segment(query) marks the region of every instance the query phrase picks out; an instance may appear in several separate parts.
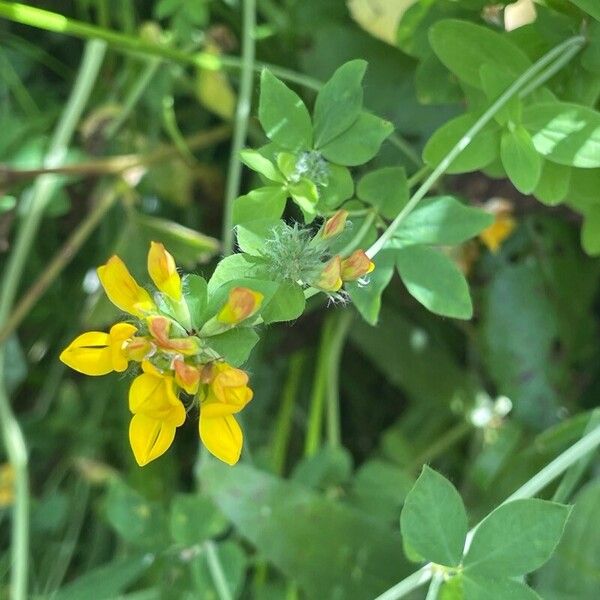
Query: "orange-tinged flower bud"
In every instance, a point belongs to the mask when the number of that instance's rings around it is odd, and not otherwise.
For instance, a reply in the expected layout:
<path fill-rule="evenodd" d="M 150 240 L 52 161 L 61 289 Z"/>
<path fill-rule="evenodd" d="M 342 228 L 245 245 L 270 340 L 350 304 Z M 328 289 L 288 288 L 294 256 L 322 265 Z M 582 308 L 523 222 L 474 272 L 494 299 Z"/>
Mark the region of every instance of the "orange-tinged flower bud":
<path fill-rule="evenodd" d="M 140 362 L 154 353 L 155 347 L 153 343 L 147 338 L 134 336 L 128 341 L 124 347 L 124 353 L 129 359 L 138 362 Z"/>
<path fill-rule="evenodd" d="M 147 291 L 138 285 L 121 259 L 115 255 L 110 258 L 105 265 L 98 267 L 97 273 L 101 283 L 108 297 L 118 308 L 135 316 L 140 317 L 149 312 L 156 310 L 155 304 Z"/>
<path fill-rule="evenodd" d="M 195 366 L 189 365 L 182 360 L 178 359 L 173 361 L 173 366 L 175 373 L 175 382 L 189 394 L 193 395 L 197 393 L 200 382 L 200 372 Z"/>
<path fill-rule="evenodd" d="M 147 266 L 150 277 L 158 289 L 175 301 L 180 301 L 182 294 L 181 280 L 176 268 L 175 262 L 171 254 L 165 248 L 163 244 L 152 241 L 150 245 L 147 261 Z"/>
<path fill-rule="evenodd" d="M 217 316 L 217 320 L 224 324 L 235 325 L 255 314 L 260 308 L 264 298 L 263 294 L 244 287 L 236 287 L 230 290 L 227 302 L 220 311 Z"/>
<path fill-rule="evenodd" d="M 355 251 L 347 258 L 341 262 L 341 277 L 343 281 L 354 281 L 373 271 L 375 267 L 374 263 L 369 258 L 364 251 L 359 249 Z"/>
<path fill-rule="evenodd" d="M 318 280 L 314 283 L 315 287 L 327 292 L 336 292 L 342 287 L 341 270 L 341 259 L 339 255 L 336 255 L 328 261 L 321 272 Z"/>
<path fill-rule="evenodd" d="M 147 318 L 147 322 L 149 331 L 159 347 L 166 350 L 171 350 L 189 356 L 197 354 L 200 348 L 199 339 L 191 336 L 180 338 L 170 338 L 169 334 L 172 322 L 169 318 L 163 316 L 155 315 Z"/>
<path fill-rule="evenodd" d="M 348 210 L 340 209 L 330 218 L 326 221 L 321 230 L 320 235 L 322 239 L 330 239 L 342 233 L 345 228 L 348 215 Z"/>

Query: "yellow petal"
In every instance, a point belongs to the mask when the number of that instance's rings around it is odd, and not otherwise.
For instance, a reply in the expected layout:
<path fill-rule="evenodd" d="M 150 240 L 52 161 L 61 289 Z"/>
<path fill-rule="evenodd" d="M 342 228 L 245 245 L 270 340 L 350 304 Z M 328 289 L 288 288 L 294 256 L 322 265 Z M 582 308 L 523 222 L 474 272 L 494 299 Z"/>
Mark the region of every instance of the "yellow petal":
<path fill-rule="evenodd" d="M 129 437 L 130 443 L 135 459 L 139 466 L 144 466 L 153 460 L 165 453 L 173 442 L 175 435 L 175 426 L 165 422 L 140 414 L 135 414 L 131 420 L 129 430 Z"/>
<path fill-rule="evenodd" d="M 129 390 L 129 409 L 134 414 L 143 414 L 149 417 L 167 422 L 174 426 L 180 426 L 185 420 L 185 408 L 174 392 L 173 380 L 171 377 L 157 376 L 149 373 L 145 373 L 135 378 Z"/>
<path fill-rule="evenodd" d="M 126 353 L 126 341 L 133 337 L 137 330 L 136 327 L 128 323 L 116 323 L 110 330 L 110 340 L 113 368 L 117 372 L 122 372 L 126 370 L 128 365 L 128 357 Z"/>
<path fill-rule="evenodd" d="M 97 332 L 93 331 L 82 334 L 73 340 L 69 346 L 62 352 L 59 358 L 65 364 L 75 370 L 84 374 L 92 376 L 104 375 L 113 371 L 113 367 L 112 352 L 109 346 L 110 342 L 110 336 L 103 332 Z"/>
<path fill-rule="evenodd" d="M 200 425 L 199 427 L 201 440 L 205 446 L 213 455 L 229 465 L 233 465 L 238 462 L 241 452 L 243 441 L 243 435 L 239 425 L 233 416 L 228 416 L 212 418 L 206 417 L 202 411 L 200 417 Z"/>
<path fill-rule="evenodd" d="M 172 256 L 161 243 L 151 242 L 150 249 L 148 254 L 147 265 L 150 276 L 157 288 L 175 301 L 180 301 L 182 293 L 180 276 L 177 271 L 175 262 Z"/>
<path fill-rule="evenodd" d="M 97 272 L 101 283 L 108 297 L 112 303 L 122 310 L 138 317 L 142 317 L 146 313 L 157 309 L 148 292 L 144 288 L 140 287 L 131 275 L 123 262 L 119 257 L 115 255 L 109 259 L 105 265 L 98 267 Z"/>

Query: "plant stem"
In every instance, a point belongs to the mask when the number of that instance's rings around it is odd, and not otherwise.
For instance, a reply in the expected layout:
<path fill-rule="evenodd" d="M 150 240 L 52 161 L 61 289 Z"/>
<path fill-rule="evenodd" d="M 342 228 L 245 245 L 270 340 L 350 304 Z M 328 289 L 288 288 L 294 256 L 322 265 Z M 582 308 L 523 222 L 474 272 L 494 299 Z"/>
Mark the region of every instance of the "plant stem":
<path fill-rule="evenodd" d="M 502 505 L 517 499 L 525 499 L 533 497 L 555 479 L 567 470 L 571 466 L 600 446 L 600 425 L 596 427 L 551 462 L 504 501 Z M 429 563 L 394 586 L 376 598 L 376 600 L 398 600 L 425 583 L 431 578 L 433 565 Z M 476 525 L 469 533 L 467 537 L 467 548 L 477 527 Z"/>
<path fill-rule="evenodd" d="M 443 582 L 443 576 L 441 573 L 437 573 L 432 577 L 431 581 L 426 598 L 425 600 L 437 600 L 438 595 L 440 589 Z"/>
<path fill-rule="evenodd" d="M 341 446 L 341 439 L 339 389 L 340 366 L 344 346 L 353 316 L 351 311 L 346 310 L 338 315 L 332 327 L 331 337 L 329 342 L 328 365 L 326 369 L 327 427 L 327 438 L 330 446 L 337 447 Z"/>
<path fill-rule="evenodd" d="M 307 458 L 313 455 L 318 451 L 321 443 L 322 426 L 326 389 L 328 358 L 333 321 L 330 314 L 326 319 L 322 328 L 318 355 L 316 364 L 308 420 L 307 432 L 305 442 L 304 454 Z"/>
<path fill-rule="evenodd" d="M 256 5 L 255 0 L 243 0 L 242 64 L 240 76 L 240 81 L 229 164 L 225 196 L 222 235 L 223 251 L 225 256 L 232 254 L 234 247 L 233 212 L 233 203 L 239 194 L 241 182 L 242 165 L 239 154 L 246 142 L 251 103 L 253 84 L 253 74 L 255 58 L 255 47 Z"/>
<path fill-rule="evenodd" d="M 219 600 L 233 600 L 218 553 L 215 544 L 211 539 L 203 543 L 206 554 L 209 571 L 219 598 Z"/>
<path fill-rule="evenodd" d="M 565 41 L 548 52 L 529 68 L 518 78 L 510 86 L 485 112 L 462 137 L 436 167 L 380 237 L 367 251 L 367 255 L 371 258 L 384 248 L 398 227 L 424 197 L 437 180 L 470 143 L 474 137 L 478 134 L 511 99 L 525 88 L 530 92 L 534 89 L 530 83 L 534 81 L 546 81 L 541 74 L 539 80 L 535 78 L 546 69 L 554 74 L 558 65 L 563 66 L 580 50 L 586 40 L 581 36 L 575 36 Z"/>
<path fill-rule="evenodd" d="M 388 141 L 402 152 L 415 166 L 420 167 L 422 164 L 421 158 L 411 145 L 403 138 L 395 133 L 389 136 Z"/>
<path fill-rule="evenodd" d="M 341 250 L 339 251 L 339 255 L 343 257 L 349 256 L 359 245 L 371 227 L 376 217 L 376 211 L 370 209 L 359 230 L 352 240 Z"/>
<path fill-rule="evenodd" d="M 108 211 L 114 204 L 118 196 L 117 190 L 113 188 L 105 192 L 90 212 L 78 225 L 64 244 L 58 251 L 39 277 L 26 291 L 5 323 L 0 329 L 0 344 L 4 342 L 18 327 L 24 318 L 39 299 L 77 253 Z"/>
<path fill-rule="evenodd" d="M 473 427 L 469 422 L 461 421 L 442 435 L 430 446 L 415 459 L 412 464 L 412 470 L 417 470 L 424 464 L 433 460 L 446 451 L 450 447 L 472 431 Z"/>
<path fill-rule="evenodd" d="M 281 394 L 281 405 L 277 416 L 275 429 L 271 446 L 271 457 L 273 472 L 279 475 L 283 474 L 284 470 L 288 446 L 291 432 L 294 407 L 305 363 L 305 355 L 303 351 L 299 351 L 290 357 L 288 375 Z"/>
<path fill-rule="evenodd" d="M 15 505 L 13 514 L 11 596 L 14 600 L 23 600 L 27 598 L 29 548 L 29 493 L 27 463 L 27 452 L 24 437 L 9 401 L 4 382 L 4 346 L 0 344 L 0 417 L 4 443 L 9 460 L 15 471 Z M 11 310 L 28 255 L 53 188 L 54 176 L 45 175 L 36 180 L 28 210 L 19 229 L 14 246 L 7 264 L 0 296 L 0 326 L 4 324 Z M 106 45 L 99 41 L 92 41 L 86 45 L 79 71 L 69 99 L 54 133 L 44 163 L 48 166 L 55 166 L 63 161 L 76 126 L 87 103 L 105 54 Z"/>

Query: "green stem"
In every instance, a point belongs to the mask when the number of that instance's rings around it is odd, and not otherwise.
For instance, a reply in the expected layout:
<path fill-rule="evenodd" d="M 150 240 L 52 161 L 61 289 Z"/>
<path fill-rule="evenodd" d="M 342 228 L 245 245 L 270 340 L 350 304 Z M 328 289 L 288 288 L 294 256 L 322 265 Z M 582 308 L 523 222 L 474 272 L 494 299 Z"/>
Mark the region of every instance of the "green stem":
<path fill-rule="evenodd" d="M 443 575 L 440 573 L 436 573 L 432 578 L 428 591 L 427 595 L 425 600 L 437 600 L 440 589 L 443 582 Z"/>
<path fill-rule="evenodd" d="M 384 248 L 399 226 L 425 196 L 438 179 L 471 142 L 472 140 L 512 98 L 527 87 L 530 93 L 534 88 L 529 84 L 533 81 L 542 81 L 543 75 L 536 79 L 545 69 L 554 73 L 558 65 L 563 66 L 579 51 L 585 42 L 585 38 L 581 36 L 575 36 L 565 41 L 548 52 L 529 68 L 518 78 L 510 86 L 485 112 L 463 136 L 431 173 L 380 237 L 369 249 L 367 253 L 371 258 Z"/>
<path fill-rule="evenodd" d="M 412 470 L 417 470 L 424 464 L 430 462 L 442 454 L 457 442 L 467 435 L 471 431 L 473 427 L 469 422 L 462 421 L 450 429 L 441 436 L 412 462 Z"/>
<path fill-rule="evenodd" d="M 353 313 L 347 310 L 341 313 L 334 322 L 329 343 L 326 372 L 327 378 L 326 386 L 327 408 L 327 438 L 330 446 L 337 447 L 341 446 L 341 437 L 339 395 L 339 381 L 341 360 L 344 346 L 353 317 Z"/>
<path fill-rule="evenodd" d="M 219 598 L 219 600 L 233 600 L 225 575 L 215 544 L 211 539 L 203 544 L 206 554 L 209 571 Z"/>
<path fill-rule="evenodd" d="M 239 154 L 246 142 L 251 105 L 253 82 L 253 73 L 255 58 L 255 41 L 254 37 L 256 24 L 256 7 L 255 0 L 243 0 L 242 66 L 240 76 L 240 83 L 235 118 L 225 195 L 222 238 L 225 257 L 232 253 L 234 248 L 233 211 L 233 202 L 239 194 L 241 182 L 242 166 Z"/>
<path fill-rule="evenodd" d="M 411 145 L 403 138 L 394 132 L 388 139 L 391 144 L 397 148 L 413 163 L 419 168 L 422 164 L 421 158 Z"/>
<path fill-rule="evenodd" d="M 304 453 L 307 458 L 313 455 L 319 450 L 321 442 L 323 417 L 326 391 L 328 359 L 333 322 L 331 314 L 327 318 L 323 326 L 320 341 L 311 397 Z"/>
<path fill-rule="evenodd" d="M 533 497 L 578 461 L 600 446 L 600 426 L 597 426 L 546 466 L 504 501 L 502 505 L 517 499 L 525 499 Z M 429 563 L 394 586 L 376 598 L 376 600 L 399 600 L 415 589 L 426 583 L 431 578 L 433 565 Z M 476 525 L 469 533 L 467 537 L 467 546 L 477 527 Z"/>
<path fill-rule="evenodd" d="M 271 447 L 272 467 L 274 472 L 279 475 L 283 474 L 292 426 L 293 415 L 294 407 L 300 384 L 305 362 L 305 355 L 303 351 L 298 351 L 290 358 L 288 375 L 281 394 L 281 404 L 276 421 L 276 425 Z"/>
<path fill-rule="evenodd" d="M 15 600 L 27 599 L 29 539 L 29 493 L 27 463 L 27 452 L 24 437 L 9 401 L 4 382 L 4 346 L 0 344 L 0 417 L 4 443 L 9 460 L 15 471 L 15 503 L 13 517 L 11 597 Z M 0 295 L 0 326 L 4 324 L 9 314 L 16 295 L 27 258 L 52 191 L 55 177 L 46 174 L 35 181 L 29 208 L 19 229 L 16 240 L 7 265 Z M 72 136 L 90 95 L 104 57 L 106 45 L 99 41 L 92 41 L 86 46 L 76 81 L 64 111 L 57 126 L 44 161 L 45 165 L 52 167 L 63 162 Z"/>
<path fill-rule="evenodd" d="M 359 245 L 371 227 L 377 215 L 376 211 L 370 209 L 359 230 L 352 240 L 339 252 L 340 256 L 345 257 L 349 256 Z"/>

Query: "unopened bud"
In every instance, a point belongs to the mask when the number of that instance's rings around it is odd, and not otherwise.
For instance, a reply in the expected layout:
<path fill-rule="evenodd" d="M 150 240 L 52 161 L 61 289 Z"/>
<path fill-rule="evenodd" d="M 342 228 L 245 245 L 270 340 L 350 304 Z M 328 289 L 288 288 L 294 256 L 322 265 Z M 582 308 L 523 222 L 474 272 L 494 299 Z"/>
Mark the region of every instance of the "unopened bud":
<path fill-rule="evenodd" d="M 189 365 L 182 360 L 178 359 L 173 361 L 173 366 L 175 373 L 175 382 L 189 394 L 195 394 L 198 390 L 200 379 L 200 372 L 195 366 Z"/>
<path fill-rule="evenodd" d="M 234 287 L 229 293 L 228 300 L 217 316 L 217 321 L 230 325 L 235 325 L 255 314 L 259 310 L 264 298 L 263 294 L 244 287 Z"/>
<path fill-rule="evenodd" d="M 314 283 L 315 287 L 327 292 L 336 292 L 342 287 L 341 270 L 341 259 L 339 255 L 336 255 L 327 262 L 320 274 L 319 279 Z"/>
<path fill-rule="evenodd" d="M 343 281 L 355 281 L 366 275 L 374 270 L 375 266 L 373 262 L 369 258 L 364 251 L 359 249 L 355 251 L 347 258 L 341 262 L 341 277 Z"/>
<path fill-rule="evenodd" d="M 321 239 L 327 240 L 339 235 L 344 231 L 348 215 L 348 211 L 341 209 L 325 222 L 320 232 Z"/>
<path fill-rule="evenodd" d="M 146 338 L 142 337 L 133 337 L 125 343 L 124 352 L 128 359 L 140 362 L 152 354 L 155 348 L 153 344 Z"/>

